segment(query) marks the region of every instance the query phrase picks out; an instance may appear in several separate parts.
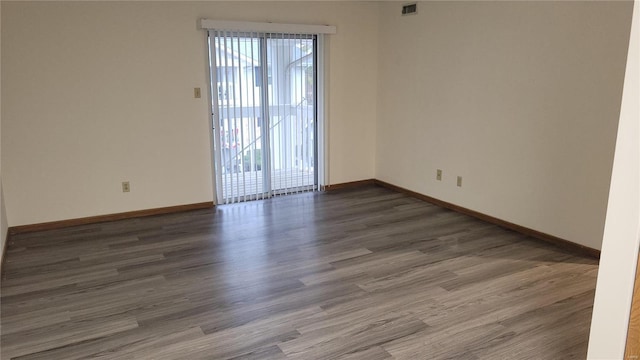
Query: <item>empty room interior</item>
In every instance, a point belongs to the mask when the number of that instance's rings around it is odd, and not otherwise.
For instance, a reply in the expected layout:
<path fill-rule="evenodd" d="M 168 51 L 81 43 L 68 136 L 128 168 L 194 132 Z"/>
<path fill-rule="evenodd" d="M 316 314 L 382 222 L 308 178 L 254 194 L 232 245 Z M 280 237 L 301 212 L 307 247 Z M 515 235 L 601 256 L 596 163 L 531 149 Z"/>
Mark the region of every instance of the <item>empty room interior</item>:
<path fill-rule="evenodd" d="M 640 282 L 635 282 L 640 239 L 640 5 L 633 1 L 129 1 L 1 1 L 0 160 L 1 210 L 0 359 L 602 359 L 640 359 Z"/>

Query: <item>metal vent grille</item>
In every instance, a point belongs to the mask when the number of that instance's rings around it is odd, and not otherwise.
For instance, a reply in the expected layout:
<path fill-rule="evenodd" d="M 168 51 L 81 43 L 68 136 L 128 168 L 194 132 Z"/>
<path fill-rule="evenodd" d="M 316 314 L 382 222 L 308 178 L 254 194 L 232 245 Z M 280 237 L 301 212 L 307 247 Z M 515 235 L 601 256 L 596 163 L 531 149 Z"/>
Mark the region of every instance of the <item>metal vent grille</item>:
<path fill-rule="evenodd" d="M 403 6 L 402 11 L 402 15 L 409 15 L 417 13 L 417 4 L 415 3 L 411 4 L 408 4 Z"/>

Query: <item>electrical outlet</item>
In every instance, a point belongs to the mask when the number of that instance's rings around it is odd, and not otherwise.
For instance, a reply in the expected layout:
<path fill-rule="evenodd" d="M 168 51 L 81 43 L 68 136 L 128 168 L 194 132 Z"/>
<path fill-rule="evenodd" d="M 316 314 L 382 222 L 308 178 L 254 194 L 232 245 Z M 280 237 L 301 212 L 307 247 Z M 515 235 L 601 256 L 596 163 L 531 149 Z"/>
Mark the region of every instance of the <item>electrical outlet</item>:
<path fill-rule="evenodd" d="M 197 87 L 195 88 L 194 89 L 194 98 L 201 98 L 201 88 Z"/>
<path fill-rule="evenodd" d="M 122 183 L 122 192 L 130 192 L 130 183 L 127 181 L 123 182 Z"/>
<path fill-rule="evenodd" d="M 439 182 L 440 181 L 442 180 L 442 171 L 441 169 L 437 169 L 437 173 L 436 178 Z"/>
<path fill-rule="evenodd" d="M 462 178 L 461 176 L 457 176 L 457 185 L 458 187 L 462 187 Z"/>

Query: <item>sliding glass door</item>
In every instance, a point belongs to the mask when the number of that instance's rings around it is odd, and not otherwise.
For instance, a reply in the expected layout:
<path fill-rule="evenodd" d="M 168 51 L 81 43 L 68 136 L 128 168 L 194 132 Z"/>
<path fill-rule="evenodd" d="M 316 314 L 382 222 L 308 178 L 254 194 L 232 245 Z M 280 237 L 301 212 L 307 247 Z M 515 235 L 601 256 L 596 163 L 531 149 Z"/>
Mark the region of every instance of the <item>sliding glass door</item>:
<path fill-rule="evenodd" d="M 316 171 L 317 147 L 317 52 L 316 37 L 312 35 L 242 33 L 223 31 L 209 31 L 209 38 L 215 169 L 218 204 L 258 199 L 284 194 L 315 190 L 318 184 Z"/>

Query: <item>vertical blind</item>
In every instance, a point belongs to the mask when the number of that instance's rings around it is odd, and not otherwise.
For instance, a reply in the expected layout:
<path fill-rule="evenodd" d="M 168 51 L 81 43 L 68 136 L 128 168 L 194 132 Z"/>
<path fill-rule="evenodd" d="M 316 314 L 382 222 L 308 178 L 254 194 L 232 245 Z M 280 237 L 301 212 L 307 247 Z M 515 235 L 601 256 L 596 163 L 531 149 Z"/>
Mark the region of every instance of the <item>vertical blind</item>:
<path fill-rule="evenodd" d="M 222 30 L 209 30 L 209 37 L 212 99 L 214 120 L 214 147 L 218 202 L 230 203 L 318 189 L 317 169 L 317 48 L 316 35 Z"/>

